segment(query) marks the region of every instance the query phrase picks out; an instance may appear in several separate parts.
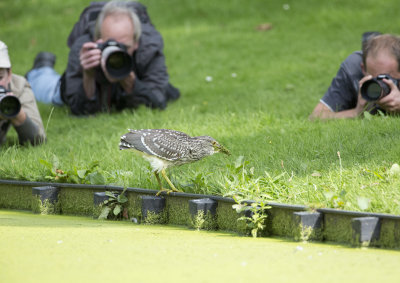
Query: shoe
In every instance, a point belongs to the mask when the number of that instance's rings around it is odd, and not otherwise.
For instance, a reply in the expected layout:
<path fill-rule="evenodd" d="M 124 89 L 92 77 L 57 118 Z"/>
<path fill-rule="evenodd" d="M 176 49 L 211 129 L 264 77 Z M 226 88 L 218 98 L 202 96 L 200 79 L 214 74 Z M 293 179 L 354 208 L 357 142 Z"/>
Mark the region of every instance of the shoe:
<path fill-rule="evenodd" d="M 56 60 L 56 56 L 53 53 L 49 52 L 39 52 L 35 58 L 34 62 L 33 69 L 43 67 L 48 66 L 53 68 L 55 64 Z"/>
<path fill-rule="evenodd" d="M 368 40 L 371 38 L 372 38 L 376 36 L 381 35 L 381 33 L 377 31 L 367 31 L 369 32 L 364 32 L 362 35 L 362 44 L 363 44 Z"/>
<path fill-rule="evenodd" d="M 26 79 L 28 75 L 28 74 L 31 70 L 43 67 L 49 67 L 54 68 L 54 67 L 56 60 L 56 55 L 50 52 L 39 52 L 36 56 L 34 60 L 34 63 L 32 69 L 28 71 L 25 75 Z"/>
<path fill-rule="evenodd" d="M 177 100 L 180 96 L 180 92 L 179 89 L 178 89 L 172 85 L 173 84 L 168 83 L 166 90 L 167 99 L 171 101 Z"/>

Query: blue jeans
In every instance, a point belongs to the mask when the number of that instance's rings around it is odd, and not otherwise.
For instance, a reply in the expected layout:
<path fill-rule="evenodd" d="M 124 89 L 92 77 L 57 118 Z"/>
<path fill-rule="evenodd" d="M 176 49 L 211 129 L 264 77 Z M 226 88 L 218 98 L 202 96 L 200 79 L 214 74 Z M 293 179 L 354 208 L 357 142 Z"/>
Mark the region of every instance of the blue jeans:
<path fill-rule="evenodd" d="M 49 67 L 43 67 L 39 68 L 33 69 L 27 73 L 27 79 L 32 89 L 34 94 L 37 101 L 47 104 L 52 104 L 61 106 L 65 103 L 61 100 L 60 89 L 60 75 L 53 68 Z"/>

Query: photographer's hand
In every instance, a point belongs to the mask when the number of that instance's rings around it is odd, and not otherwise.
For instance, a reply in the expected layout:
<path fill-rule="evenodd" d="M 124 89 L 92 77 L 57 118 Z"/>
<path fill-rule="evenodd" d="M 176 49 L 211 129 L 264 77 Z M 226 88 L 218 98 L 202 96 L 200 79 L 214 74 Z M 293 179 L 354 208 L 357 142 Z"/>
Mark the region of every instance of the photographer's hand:
<path fill-rule="evenodd" d="M 383 79 L 383 83 L 384 82 L 391 88 L 391 92 L 386 96 L 377 101 L 377 104 L 384 109 L 389 112 L 395 113 L 399 113 L 400 111 L 400 90 L 392 80 Z"/>
<path fill-rule="evenodd" d="M 100 65 L 101 57 L 101 50 L 97 48 L 97 43 L 93 42 L 87 42 L 83 44 L 83 45 L 80 52 L 80 63 L 84 72 L 92 72 L 94 68 L 98 67 Z"/>

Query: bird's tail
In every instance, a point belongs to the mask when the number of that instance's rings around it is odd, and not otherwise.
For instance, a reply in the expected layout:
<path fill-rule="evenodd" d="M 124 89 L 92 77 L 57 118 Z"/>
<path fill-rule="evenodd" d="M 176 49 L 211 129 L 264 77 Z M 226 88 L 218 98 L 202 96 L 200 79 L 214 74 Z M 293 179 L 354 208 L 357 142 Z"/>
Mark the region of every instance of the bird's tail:
<path fill-rule="evenodd" d="M 132 149 L 132 146 L 129 144 L 123 141 L 122 140 L 119 144 L 119 149 L 121 150 Z"/>
<path fill-rule="evenodd" d="M 132 149 L 136 149 L 138 150 L 137 146 L 139 146 L 139 150 L 141 150 L 140 145 L 141 145 L 140 140 L 140 135 L 139 135 L 134 132 L 130 132 L 121 136 L 119 147 L 120 150 Z"/>
<path fill-rule="evenodd" d="M 119 149 L 122 150 L 130 149 L 134 148 L 132 144 L 129 141 L 129 137 L 127 137 L 127 135 L 132 136 L 130 135 L 132 134 L 128 133 L 122 136 L 121 137 L 119 145 Z"/>

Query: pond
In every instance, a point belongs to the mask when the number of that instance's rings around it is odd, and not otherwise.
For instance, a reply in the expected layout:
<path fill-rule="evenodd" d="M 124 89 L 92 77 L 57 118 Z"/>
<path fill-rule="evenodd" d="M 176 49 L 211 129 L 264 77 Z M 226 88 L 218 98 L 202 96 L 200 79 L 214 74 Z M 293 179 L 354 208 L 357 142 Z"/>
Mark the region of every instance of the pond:
<path fill-rule="evenodd" d="M 21 211 L 0 210 L 0 282 L 112 282 L 215 282 L 265 282 L 269 281 L 306 282 L 398 282 L 399 275 L 400 253 L 396 251 L 370 248 L 352 248 L 344 246 L 287 241 L 283 239 L 242 237 L 232 233 L 189 230 L 185 227 L 172 226 L 140 225 L 129 222 L 99 221 L 91 218 L 56 215 L 39 215 Z"/>

